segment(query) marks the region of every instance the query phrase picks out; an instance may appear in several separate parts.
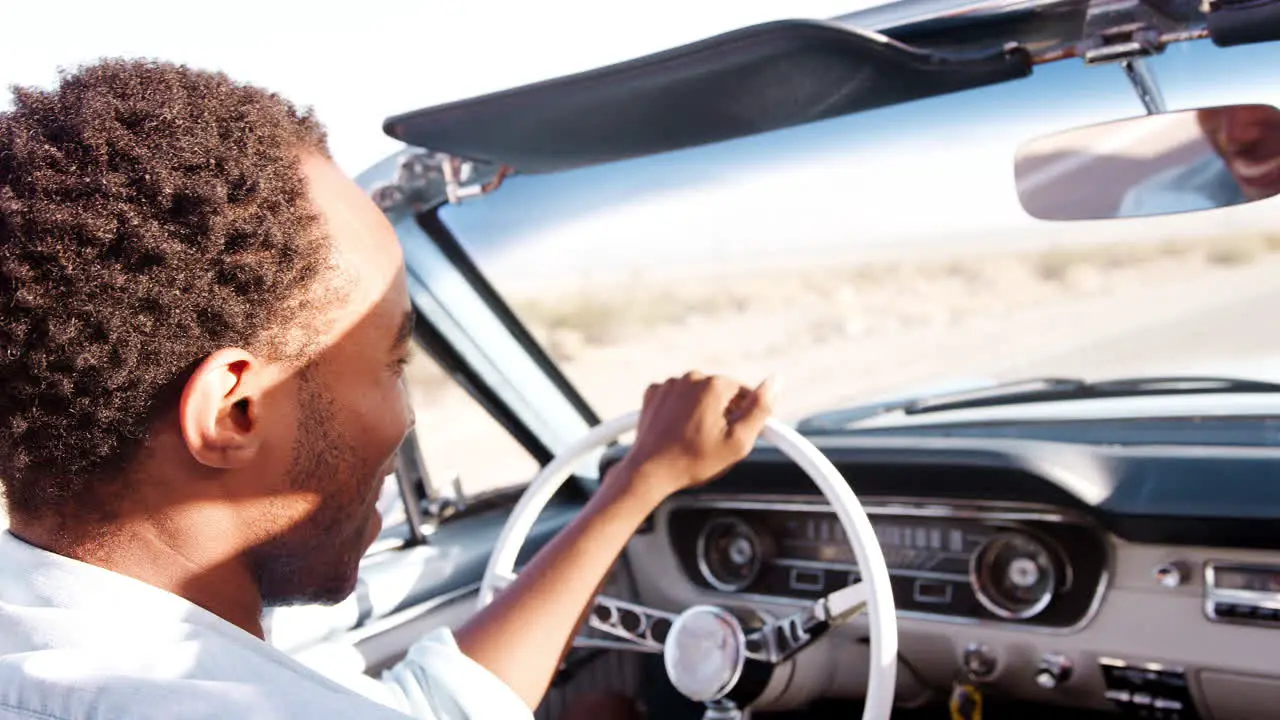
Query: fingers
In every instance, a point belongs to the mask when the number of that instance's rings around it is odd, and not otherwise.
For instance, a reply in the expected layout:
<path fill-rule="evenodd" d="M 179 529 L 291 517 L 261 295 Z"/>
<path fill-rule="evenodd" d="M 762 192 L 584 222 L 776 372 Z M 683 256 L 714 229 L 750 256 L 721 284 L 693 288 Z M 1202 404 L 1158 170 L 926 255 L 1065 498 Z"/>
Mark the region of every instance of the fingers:
<path fill-rule="evenodd" d="M 725 376 L 715 375 L 707 375 L 699 371 L 691 370 L 678 378 L 672 377 L 659 384 L 655 383 L 648 386 L 644 395 L 644 402 L 649 403 L 654 401 L 659 393 L 683 385 L 708 390 L 709 399 L 731 404 L 739 394 L 752 392 L 742 384 Z"/>
<path fill-rule="evenodd" d="M 725 410 L 725 420 L 730 424 L 738 422 L 749 408 L 751 401 L 752 391 L 745 387 L 739 387 L 735 395 L 729 402 Z"/>
<path fill-rule="evenodd" d="M 671 484 L 661 492 L 667 493 L 705 482 L 720 475 L 750 452 L 773 411 L 777 384 L 769 379 L 753 389 L 726 377 L 691 371 L 682 376 L 649 386 L 646 390 L 635 442 L 627 457 L 635 476 L 665 478 L 655 482 Z M 639 472 L 656 468 L 661 471 Z"/>
<path fill-rule="evenodd" d="M 762 397 L 771 409 L 774 407 L 779 391 L 779 383 L 776 376 L 770 376 L 760 383 L 755 392 L 757 396 Z"/>
<path fill-rule="evenodd" d="M 726 419 L 732 421 L 742 416 L 744 412 L 756 404 L 757 396 L 762 392 L 771 393 L 772 383 L 768 379 L 754 390 L 739 382 L 723 376 L 713 376 L 707 380 L 710 386 L 710 399 L 721 404 Z M 772 397 L 770 393 L 766 404 L 772 405 Z"/>
<path fill-rule="evenodd" d="M 644 401 L 646 407 L 654 404 L 659 396 L 682 387 L 691 387 L 698 393 L 697 403 L 707 409 L 722 413 L 725 421 L 731 425 L 744 421 L 757 422 L 751 419 L 763 413 L 766 419 L 772 410 L 776 393 L 776 380 L 767 379 L 754 389 L 724 376 L 716 375 L 709 376 L 694 369 L 677 378 L 672 377 L 660 384 L 651 384 L 645 392 Z"/>
<path fill-rule="evenodd" d="M 707 375 L 694 369 L 677 378 L 671 377 L 663 382 L 649 385 L 644 394 L 644 406 L 651 406 L 657 402 L 659 397 L 683 387 L 693 389 L 697 394 L 699 405 L 714 407 L 717 412 L 722 412 L 726 421 L 732 423 L 739 422 L 755 413 L 771 412 L 776 392 L 776 383 L 771 377 L 753 389 L 727 377 L 718 375 Z"/>
<path fill-rule="evenodd" d="M 772 416 L 776 393 L 776 382 L 770 377 L 764 381 L 754 390 L 743 389 L 736 398 L 737 405 L 728 417 L 729 424 L 728 431 L 729 438 L 744 452 L 754 444 L 767 421 Z"/>
<path fill-rule="evenodd" d="M 643 406 L 651 405 L 661 386 L 656 383 L 649 385 L 644 394 L 643 399 Z"/>

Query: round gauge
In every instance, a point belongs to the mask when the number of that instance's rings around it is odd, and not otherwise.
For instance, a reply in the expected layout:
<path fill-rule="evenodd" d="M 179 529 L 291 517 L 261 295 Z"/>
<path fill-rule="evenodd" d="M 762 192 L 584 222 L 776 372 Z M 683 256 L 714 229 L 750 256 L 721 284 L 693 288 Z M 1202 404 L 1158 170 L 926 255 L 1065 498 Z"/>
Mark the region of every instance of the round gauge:
<path fill-rule="evenodd" d="M 977 598 L 990 612 L 1004 619 L 1028 619 L 1040 613 L 1051 601 L 1056 585 L 1056 569 L 1050 552 L 1044 544 L 1029 535 L 1018 532 L 1009 532 L 996 535 L 985 543 L 972 557 L 970 579 Z"/>
<path fill-rule="evenodd" d="M 741 591 L 752 583 L 759 573 L 763 559 L 763 546 L 757 533 L 744 521 L 735 517 L 719 517 L 708 522 L 699 536 L 697 546 L 697 560 L 699 569 L 704 579 L 713 587 L 721 591 L 734 592 Z"/>

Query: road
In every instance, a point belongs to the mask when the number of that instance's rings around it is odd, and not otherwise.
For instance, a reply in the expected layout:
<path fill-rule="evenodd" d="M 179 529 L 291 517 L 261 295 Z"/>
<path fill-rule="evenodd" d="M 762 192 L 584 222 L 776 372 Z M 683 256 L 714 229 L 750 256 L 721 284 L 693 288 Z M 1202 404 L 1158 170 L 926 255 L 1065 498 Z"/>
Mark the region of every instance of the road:
<path fill-rule="evenodd" d="M 1270 257 L 1238 267 L 1185 266 L 1158 271 L 1155 267 L 1118 271 L 1092 292 L 1059 292 L 1038 298 L 1030 289 L 1012 290 L 1006 302 L 959 319 L 942 314 L 878 332 L 859 327 L 856 321 L 822 334 L 812 330 L 812 316 L 822 308 L 797 306 L 789 313 L 755 313 L 667 329 L 644 342 L 589 352 L 567 364 L 569 376 L 605 418 L 634 408 L 648 381 L 696 367 L 726 373 L 747 381 L 780 374 L 784 387 L 777 413 L 792 420 L 816 411 L 959 380 L 1007 379 L 1048 374 L 1098 376 L 1206 371 L 1214 361 L 1237 365 L 1252 357 L 1280 357 L 1280 332 L 1271 332 L 1280 313 L 1280 258 Z M 935 310 L 945 301 L 924 297 L 920 310 Z M 905 314 L 906 296 L 889 309 Z M 992 287 L 985 292 L 996 297 L 1002 290 Z"/>
<path fill-rule="evenodd" d="M 1244 293 L 1151 322 L 1130 327 L 1125 332 L 1083 342 L 1070 350 L 1056 353 L 1008 370 L 1029 375 L 1042 375 L 1063 368 L 1074 368 L 1077 372 L 1094 376 L 1112 376 L 1153 372 L 1198 374 L 1207 373 L 1239 375 L 1280 381 L 1280 273 L 1276 273 L 1273 288 L 1266 283 L 1256 292 Z"/>

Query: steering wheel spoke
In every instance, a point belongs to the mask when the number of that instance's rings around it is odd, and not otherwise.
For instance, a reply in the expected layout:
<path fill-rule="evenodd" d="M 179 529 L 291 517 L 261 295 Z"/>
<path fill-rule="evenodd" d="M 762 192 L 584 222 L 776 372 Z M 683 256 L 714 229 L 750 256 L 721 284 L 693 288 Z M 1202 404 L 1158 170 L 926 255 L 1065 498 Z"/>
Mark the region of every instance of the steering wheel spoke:
<path fill-rule="evenodd" d="M 667 635 L 677 615 L 604 595 L 596 597 L 587 619 L 587 624 L 591 628 L 611 636 L 610 638 L 575 638 L 574 645 L 580 647 L 601 647 L 651 653 L 661 653 Z"/>
<path fill-rule="evenodd" d="M 512 572 L 498 572 L 494 574 L 492 585 L 495 590 L 502 590 L 514 583 L 517 578 L 516 574 Z"/>
<path fill-rule="evenodd" d="M 835 626 L 845 623 L 865 611 L 870 600 L 870 590 L 866 583 L 859 581 L 831 593 L 818 601 L 815 606 L 827 622 Z"/>
<path fill-rule="evenodd" d="M 869 601 L 869 589 L 865 583 L 857 582 L 827 595 L 799 612 L 768 624 L 746 636 L 746 654 L 748 658 L 774 664 L 783 662 L 810 645 L 831 629 L 850 620 L 865 610 Z"/>

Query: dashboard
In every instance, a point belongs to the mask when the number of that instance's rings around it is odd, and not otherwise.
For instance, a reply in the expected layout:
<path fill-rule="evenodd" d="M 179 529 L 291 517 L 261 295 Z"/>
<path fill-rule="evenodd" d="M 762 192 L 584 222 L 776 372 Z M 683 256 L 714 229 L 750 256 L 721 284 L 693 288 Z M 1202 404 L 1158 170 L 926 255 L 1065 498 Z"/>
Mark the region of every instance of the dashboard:
<path fill-rule="evenodd" d="M 1060 512 L 1009 508 L 997 509 L 899 501 L 874 505 L 867 509 L 890 571 L 898 611 L 925 617 L 1007 620 L 1051 628 L 1068 628 L 1085 622 L 1103 594 L 1107 572 L 1107 548 L 1102 534 L 1085 521 Z M 670 509 L 671 544 L 689 578 L 707 589 L 764 596 L 816 599 L 861 579 L 842 526 L 826 504 L 812 501 L 719 498 L 681 500 Z"/>
<path fill-rule="evenodd" d="M 1280 693 L 1280 538 L 1280 452 L 1269 449 L 1161 447 L 1128 448 L 1017 440 L 813 438 L 850 483 L 870 518 L 889 567 L 899 627 L 898 704 L 909 706 L 944 700 L 957 677 L 974 678 L 993 697 L 1170 720 L 1268 717 Z M 780 453 L 763 447 L 715 483 L 670 498 L 633 539 L 626 552 L 641 602 L 672 611 L 707 603 L 728 609 L 744 619 L 785 617 L 813 600 L 861 578 L 840 523 L 806 477 Z M 818 697 L 862 697 L 868 660 L 866 622 L 854 620 L 796 657 L 788 675 L 762 699 L 766 709 L 797 708 Z"/>

